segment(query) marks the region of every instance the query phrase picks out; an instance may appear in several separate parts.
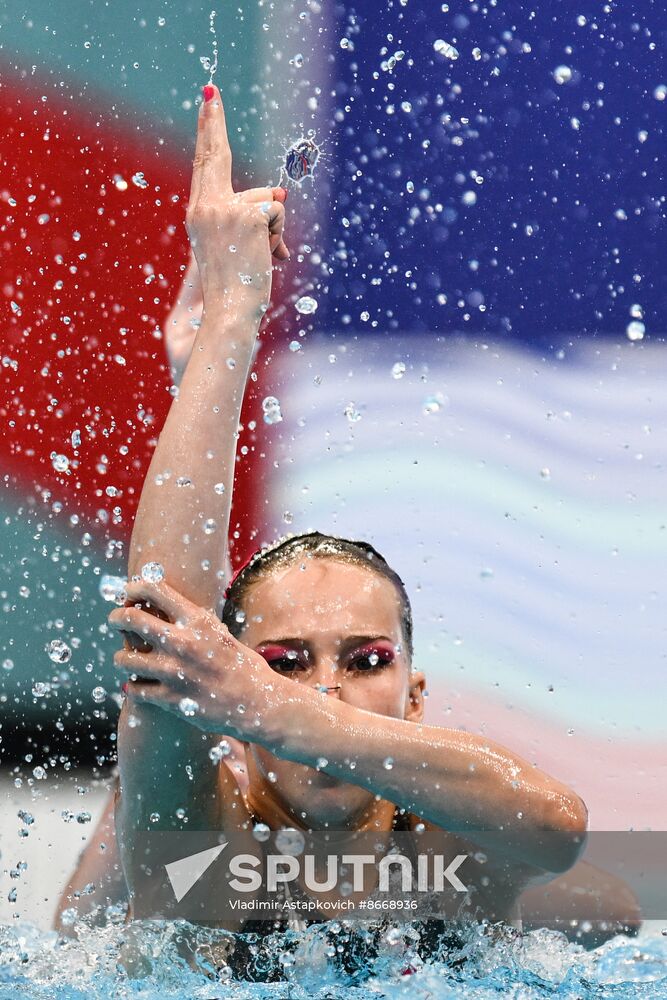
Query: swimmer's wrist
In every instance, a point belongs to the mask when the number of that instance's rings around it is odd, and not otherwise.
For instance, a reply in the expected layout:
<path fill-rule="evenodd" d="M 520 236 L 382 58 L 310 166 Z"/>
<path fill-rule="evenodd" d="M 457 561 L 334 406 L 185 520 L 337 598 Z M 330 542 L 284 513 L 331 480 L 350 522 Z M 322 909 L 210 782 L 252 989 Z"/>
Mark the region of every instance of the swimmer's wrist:
<path fill-rule="evenodd" d="M 218 329 L 222 325 L 233 330 L 240 337 L 246 336 L 253 341 L 258 332 L 265 310 L 244 299 L 232 297 L 222 292 L 218 294 L 210 294 L 204 298 L 201 322 L 202 327 L 206 324 L 214 325 Z"/>

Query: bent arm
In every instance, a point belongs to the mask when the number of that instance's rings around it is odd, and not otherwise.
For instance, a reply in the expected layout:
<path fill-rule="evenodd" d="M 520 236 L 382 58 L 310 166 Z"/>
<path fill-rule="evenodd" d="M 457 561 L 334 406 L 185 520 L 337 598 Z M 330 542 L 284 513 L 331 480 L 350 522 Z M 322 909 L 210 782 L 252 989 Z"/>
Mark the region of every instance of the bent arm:
<path fill-rule="evenodd" d="M 132 536 L 128 571 L 130 576 L 140 574 L 142 565 L 155 560 L 164 568 L 165 579 L 178 585 L 183 593 L 199 605 L 214 608 L 225 585 L 225 565 L 237 431 L 244 390 L 252 359 L 260 319 L 227 301 L 227 308 L 215 304 L 205 312 L 177 397 L 173 402 L 145 481 Z M 221 737 L 199 731 L 185 720 L 150 704 L 136 704 L 128 696 L 121 711 L 118 734 L 118 755 L 121 780 L 115 815 L 118 845 L 131 897 L 136 880 L 133 868 L 137 830 L 167 829 L 219 829 L 222 821 L 222 797 L 236 793 L 234 777 L 211 760 L 208 753 Z"/>
<path fill-rule="evenodd" d="M 284 684 L 293 687 L 275 708 L 275 736 L 269 749 L 277 756 L 320 769 L 343 780 L 366 788 L 440 827 L 454 831 L 509 858 L 545 871 L 562 872 L 573 866 L 584 847 L 588 814 L 584 803 L 573 791 L 496 742 L 464 732 L 376 715 L 286 680 Z"/>

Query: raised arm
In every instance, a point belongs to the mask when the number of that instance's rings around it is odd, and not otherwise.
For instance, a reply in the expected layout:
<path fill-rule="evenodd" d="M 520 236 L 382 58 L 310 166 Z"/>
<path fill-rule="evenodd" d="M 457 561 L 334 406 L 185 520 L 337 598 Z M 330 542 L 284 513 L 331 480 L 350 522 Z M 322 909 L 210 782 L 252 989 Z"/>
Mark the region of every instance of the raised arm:
<path fill-rule="evenodd" d="M 282 260 L 289 255 L 282 240 L 285 207 L 273 195 L 280 189 L 260 188 L 234 195 L 231 182 L 231 157 L 222 102 L 217 88 L 205 88 L 205 101 L 199 111 L 197 143 L 186 223 L 201 280 L 204 311 L 191 356 L 166 421 L 146 477 L 132 535 L 128 573 L 138 577 L 149 562 L 159 564 L 166 580 L 173 583 L 197 606 L 215 609 L 227 581 L 225 570 L 237 432 L 242 401 L 261 319 L 269 303 L 273 255 Z M 225 810 L 236 806 L 238 815 L 244 808 L 232 773 L 210 760 L 209 752 L 220 738 L 198 730 L 181 717 L 136 700 L 132 692 L 137 681 L 130 680 L 120 719 L 118 737 L 120 787 L 116 802 L 116 828 L 123 869 L 132 896 L 135 834 L 140 830 L 189 828 L 218 829 L 225 823 Z M 129 631 L 129 647 L 116 653 L 116 663 L 129 664 L 135 648 L 149 648 Z"/>

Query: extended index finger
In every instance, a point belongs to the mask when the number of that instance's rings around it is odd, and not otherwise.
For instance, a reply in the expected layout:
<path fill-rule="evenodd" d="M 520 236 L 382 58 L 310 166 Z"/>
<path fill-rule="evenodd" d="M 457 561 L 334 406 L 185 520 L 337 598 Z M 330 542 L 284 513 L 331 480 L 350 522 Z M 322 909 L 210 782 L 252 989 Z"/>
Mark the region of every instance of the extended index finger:
<path fill-rule="evenodd" d="M 203 88 L 203 100 L 199 110 L 197 135 L 190 198 L 190 204 L 194 205 L 198 198 L 212 190 L 224 194 L 232 194 L 232 155 L 227 131 L 225 111 L 220 93 L 216 85 L 208 85 Z"/>

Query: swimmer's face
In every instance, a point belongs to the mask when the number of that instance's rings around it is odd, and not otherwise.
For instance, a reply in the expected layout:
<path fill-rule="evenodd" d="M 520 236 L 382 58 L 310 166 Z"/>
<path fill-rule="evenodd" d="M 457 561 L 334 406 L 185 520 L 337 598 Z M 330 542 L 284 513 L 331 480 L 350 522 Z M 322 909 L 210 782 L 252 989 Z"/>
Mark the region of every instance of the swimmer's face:
<path fill-rule="evenodd" d="M 318 692 L 318 697 L 339 699 L 349 705 L 388 717 L 418 722 L 423 719 L 423 674 L 411 671 L 401 623 L 400 598 L 393 583 L 370 569 L 354 563 L 305 556 L 287 568 L 274 571 L 251 586 L 242 604 L 247 623 L 240 640 L 261 654 L 272 669 L 296 685 L 305 685 Z M 282 760 L 259 745 L 250 743 L 248 757 L 249 776 L 255 802 L 261 796 L 278 804 L 300 822 L 315 826 L 345 824 L 368 807 L 374 798 L 372 792 L 301 764 Z M 320 687 L 337 688 L 320 694 Z"/>

